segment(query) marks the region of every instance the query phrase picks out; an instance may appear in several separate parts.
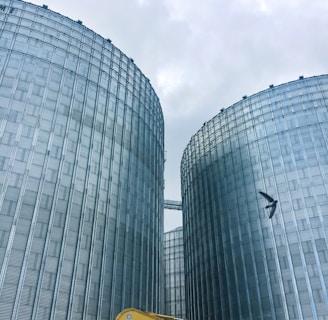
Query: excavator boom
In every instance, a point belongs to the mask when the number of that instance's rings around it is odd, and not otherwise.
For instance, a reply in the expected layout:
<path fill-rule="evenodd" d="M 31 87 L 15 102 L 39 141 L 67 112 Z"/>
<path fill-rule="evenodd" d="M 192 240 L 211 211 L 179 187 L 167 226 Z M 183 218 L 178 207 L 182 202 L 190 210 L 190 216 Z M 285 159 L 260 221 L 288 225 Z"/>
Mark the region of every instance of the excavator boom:
<path fill-rule="evenodd" d="M 171 316 L 170 316 L 158 314 L 151 312 L 147 312 L 133 308 L 127 308 L 121 312 L 117 315 L 116 320 L 173 320 L 178 319 Z"/>

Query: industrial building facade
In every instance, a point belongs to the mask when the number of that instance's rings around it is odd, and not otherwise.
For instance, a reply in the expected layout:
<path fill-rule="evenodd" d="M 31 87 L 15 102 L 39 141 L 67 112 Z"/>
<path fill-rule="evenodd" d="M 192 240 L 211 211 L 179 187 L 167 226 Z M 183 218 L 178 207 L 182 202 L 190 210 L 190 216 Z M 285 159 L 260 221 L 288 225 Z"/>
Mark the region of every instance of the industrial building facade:
<path fill-rule="evenodd" d="M 111 43 L 84 26 L 81 21 L 74 21 L 48 9 L 18 0 L 0 0 L 0 319 L 113 319 L 124 307 L 135 307 L 160 312 L 164 310 L 163 242 L 164 126 L 162 110 L 158 98 L 148 80 L 130 59 Z"/>
<path fill-rule="evenodd" d="M 164 249 L 165 271 L 165 313 L 180 319 L 185 318 L 186 313 L 185 306 L 185 283 L 184 260 L 183 227 L 178 227 L 170 231 L 164 233 Z"/>
<path fill-rule="evenodd" d="M 191 139 L 184 152 L 181 164 L 183 217 L 184 226 L 187 318 L 191 320 L 206 319 L 328 319 L 328 121 L 328 75 L 307 78 L 301 77 L 297 80 L 277 86 L 272 85 L 266 90 L 248 97 L 221 111 L 203 126 Z M 261 195 L 260 190 L 278 201 L 273 218 L 269 218 L 270 208 L 266 208 L 269 202 Z"/>

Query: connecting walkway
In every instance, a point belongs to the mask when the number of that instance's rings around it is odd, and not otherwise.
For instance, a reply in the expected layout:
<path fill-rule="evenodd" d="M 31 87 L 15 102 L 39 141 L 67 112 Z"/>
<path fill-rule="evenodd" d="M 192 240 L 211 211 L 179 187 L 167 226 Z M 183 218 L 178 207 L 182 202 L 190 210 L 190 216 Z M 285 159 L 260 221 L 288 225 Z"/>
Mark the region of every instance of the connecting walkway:
<path fill-rule="evenodd" d="M 182 210 L 182 201 L 168 200 L 164 200 L 164 209 L 178 210 Z"/>

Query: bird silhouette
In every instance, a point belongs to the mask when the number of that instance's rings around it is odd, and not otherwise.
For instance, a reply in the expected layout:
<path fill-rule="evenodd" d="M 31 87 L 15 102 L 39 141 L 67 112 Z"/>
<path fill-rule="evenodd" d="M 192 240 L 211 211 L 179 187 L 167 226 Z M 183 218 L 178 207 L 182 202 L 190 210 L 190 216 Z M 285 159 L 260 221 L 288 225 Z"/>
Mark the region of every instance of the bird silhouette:
<path fill-rule="evenodd" d="M 277 204 L 278 201 L 273 199 L 272 197 L 263 192 L 259 191 L 259 193 L 270 203 L 264 208 L 271 208 L 269 216 L 270 220 L 271 219 L 275 212 Z"/>

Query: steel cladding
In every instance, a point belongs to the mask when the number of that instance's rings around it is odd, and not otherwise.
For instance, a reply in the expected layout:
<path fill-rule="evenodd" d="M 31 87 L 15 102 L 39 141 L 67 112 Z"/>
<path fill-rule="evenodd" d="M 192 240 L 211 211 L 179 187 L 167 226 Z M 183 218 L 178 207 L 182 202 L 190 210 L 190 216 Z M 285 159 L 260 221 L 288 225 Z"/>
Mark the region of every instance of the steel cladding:
<path fill-rule="evenodd" d="M 162 254 L 163 211 L 164 123 L 160 103 L 149 81 L 129 58 L 111 43 L 84 26 L 81 21 L 75 21 L 49 10 L 47 6 L 40 7 L 21 1 L 0 0 L 0 319 L 114 319 L 115 315 L 125 307 L 144 308 L 155 311 L 163 311 Z"/>
<path fill-rule="evenodd" d="M 188 319 L 324 319 L 328 313 L 327 291 L 328 283 L 328 253 L 327 249 L 328 225 L 328 75 L 307 78 L 301 77 L 296 81 L 276 86 L 271 85 L 269 89 L 248 97 L 225 109 L 205 124 L 191 139 L 183 154 L 181 166 L 184 233 L 186 262 L 187 312 Z M 269 219 L 270 209 L 265 207 L 270 203 L 261 195 L 260 191 L 278 201 L 273 216 Z"/>

